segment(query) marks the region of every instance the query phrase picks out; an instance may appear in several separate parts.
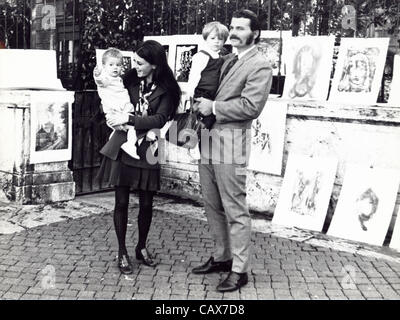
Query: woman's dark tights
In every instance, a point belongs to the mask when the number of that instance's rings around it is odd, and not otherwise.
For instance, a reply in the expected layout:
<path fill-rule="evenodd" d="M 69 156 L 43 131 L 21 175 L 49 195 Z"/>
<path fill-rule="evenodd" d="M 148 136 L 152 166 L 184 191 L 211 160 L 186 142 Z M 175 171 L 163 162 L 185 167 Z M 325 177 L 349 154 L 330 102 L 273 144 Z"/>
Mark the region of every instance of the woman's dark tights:
<path fill-rule="evenodd" d="M 126 186 L 117 186 L 115 190 L 115 201 L 114 220 L 114 224 L 117 236 L 119 247 L 119 255 L 127 254 L 127 251 L 125 242 L 127 227 L 128 215 L 128 211 L 130 188 Z M 138 243 L 136 247 L 139 250 L 146 247 L 146 242 L 152 219 L 152 205 L 154 192 L 150 191 L 139 191 L 139 205 L 138 224 L 139 236 Z"/>

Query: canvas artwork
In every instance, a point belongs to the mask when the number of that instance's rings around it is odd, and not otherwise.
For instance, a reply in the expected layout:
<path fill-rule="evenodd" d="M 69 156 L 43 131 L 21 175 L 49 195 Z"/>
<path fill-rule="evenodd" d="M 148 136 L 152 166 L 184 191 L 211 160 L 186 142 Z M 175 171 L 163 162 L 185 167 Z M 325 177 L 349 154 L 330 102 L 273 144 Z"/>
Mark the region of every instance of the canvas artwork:
<path fill-rule="evenodd" d="M 347 165 L 342 187 L 337 205 L 327 234 L 351 240 L 363 242 L 375 245 L 382 245 L 384 241 L 392 216 L 400 181 L 400 170 L 396 169 L 380 168 L 370 168 L 369 166 L 351 165 Z"/>
<path fill-rule="evenodd" d="M 393 72 L 391 87 L 390 91 L 388 105 L 396 107 L 400 107 L 400 89 L 399 91 L 400 85 L 400 55 L 396 54 L 394 57 Z"/>
<path fill-rule="evenodd" d="M 392 248 L 397 250 L 400 251 L 400 217 L 399 219 L 400 213 L 400 207 L 398 211 L 397 209 L 397 215 L 395 224 L 391 239 L 389 246 Z"/>
<path fill-rule="evenodd" d="M 284 44 L 286 40 L 291 36 L 291 31 L 276 31 L 265 30 L 261 31 L 260 40 L 257 46 L 258 49 L 267 60 L 272 68 L 273 70 L 273 75 L 278 75 L 279 71 L 281 75 L 285 75 L 284 65 L 284 61 L 282 53 Z"/>
<path fill-rule="evenodd" d="M 281 176 L 285 134 L 287 107 L 287 103 L 278 100 L 269 100 L 266 104 L 262 112 L 258 118 L 253 121 L 251 131 L 252 139 L 252 143 L 248 169 L 273 174 Z"/>
<path fill-rule="evenodd" d="M 30 162 L 33 163 L 65 161 L 71 159 L 72 143 L 72 104 L 74 100 L 74 96 L 73 92 L 68 92 L 57 91 L 53 92 L 32 92 L 31 97 L 31 133 Z"/>
<path fill-rule="evenodd" d="M 133 68 L 133 51 L 122 51 L 121 49 L 121 53 L 123 54 L 123 70 L 122 74 L 123 74 Z M 102 57 L 104 53 L 107 50 L 103 49 L 96 49 L 96 63 L 98 66 L 102 66 Z"/>
<path fill-rule="evenodd" d="M 332 66 L 332 62 L 335 38 L 331 36 L 306 36 L 287 39 L 285 46 L 287 50 L 285 50 L 286 72 L 283 94 L 283 98 L 311 100 L 326 100 L 328 95 L 329 83 Z"/>
<path fill-rule="evenodd" d="M 383 73 L 389 42 L 389 38 L 342 38 L 337 62 L 331 90 L 329 100 L 335 102 L 352 102 L 357 103 L 372 104 L 376 103 Z"/>
<path fill-rule="evenodd" d="M 290 154 L 288 160 L 284 178 L 276 208 L 273 217 L 272 223 L 293 227 L 294 226 L 300 228 L 317 231 L 322 231 L 336 174 L 338 161 L 334 158 L 320 157 L 313 158 L 303 155 L 296 155 Z"/>

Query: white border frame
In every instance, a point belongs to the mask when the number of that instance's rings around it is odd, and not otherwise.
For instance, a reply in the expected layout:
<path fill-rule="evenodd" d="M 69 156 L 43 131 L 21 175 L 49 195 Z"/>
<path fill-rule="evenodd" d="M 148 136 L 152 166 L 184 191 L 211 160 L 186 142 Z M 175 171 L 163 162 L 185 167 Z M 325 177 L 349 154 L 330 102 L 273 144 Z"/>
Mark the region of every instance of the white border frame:
<path fill-rule="evenodd" d="M 287 49 L 285 53 L 286 76 L 283 91 L 282 98 L 297 100 L 326 100 L 328 96 L 330 78 L 332 70 L 332 62 L 334 51 L 335 36 L 305 36 L 303 37 L 294 37 L 287 39 L 286 44 Z M 289 92 L 295 83 L 295 78 L 293 71 L 294 66 L 293 63 L 296 53 L 306 45 L 314 46 L 319 42 L 320 55 L 321 55 L 318 69 L 314 72 L 315 80 L 315 84 L 311 91 L 315 93 L 315 97 L 299 97 L 289 98 Z M 290 50 L 294 48 L 296 50 Z"/>
<path fill-rule="evenodd" d="M 273 223 L 291 227 L 296 227 L 321 232 L 326 216 L 335 180 L 338 163 L 338 159 L 330 157 L 312 157 L 304 155 L 290 154 L 288 160 L 282 185 L 278 201 L 274 213 L 272 221 Z M 324 172 L 321 182 L 321 189 L 316 200 L 316 209 L 314 215 L 310 216 L 305 214 L 303 215 L 291 211 L 291 205 L 297 169 L 305 169 L 302 171 Z"/>
<path fill-rule="evenodd" d="M 372 104 L 376 103 L 380 88 L 389 44 L 389 38 L 342 38 L 340 44 L 338 57 L 329 97 L 329 101 L 336 102 L 345 102 L 354 101 L 355 103 Z M 371 91 L 366 93 L 364 92 L 342 92 L 338 91 L 338 87 L 345 63 L 348 50 L 352 48 L 361 50 L 370 47 L 379 48 L 380 52 L 376 62 L 376 68 L 373 80 L 372 79 Z"/>
<path fill-rule="evenodd" d="M 40 91 L 36 92 L 31 92 L 30 116 L 30 163 L 42 163 L 66 161 L 71 160 L 72 156 L 72 104 L 74 101 L 74 92 L 62 91 Z M 36 143 L 36 132 L 38 119 L 37 118 L 37 102 L 55 102 L 68 103 L 68 144 L 67 149 L 53 150 L 35 151 Z"/>

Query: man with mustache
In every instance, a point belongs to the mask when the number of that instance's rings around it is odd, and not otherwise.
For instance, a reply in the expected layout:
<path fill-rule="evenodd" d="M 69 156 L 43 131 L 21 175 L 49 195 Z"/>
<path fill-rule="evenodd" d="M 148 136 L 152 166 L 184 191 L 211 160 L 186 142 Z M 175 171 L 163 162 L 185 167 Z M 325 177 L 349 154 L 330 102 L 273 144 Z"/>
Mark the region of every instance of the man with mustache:
<path fill-rule="evenodd" d="M 221 292 L 234 291 L 247 284 L 250 257 L 251 229 L 251 221 L 246 200 L 246 171 L 250 154 L 251 138 L 251 121 L 259 116 L 267 100 L 271 85 L 272 77 L 272 71 L 265 59 L 258 51 L 255 45 L 260 39 L 260 27 L 257 16 L 251 10 L 242 10 L 234 12 L 230 25 L 230 40 L 237 53 L 229 55 L 221 69 L 220 84 L 214 101 L 203 98 L 196 99 L 195 110 L 205 116 L 212 114 L 216 115 L 216 120 L 209 133 L 203 131 L 201 138 L 201 158 L 199 166 L 200 179 L 207 218 L 216 246 L 215 252 L 206 263 L 193 269 L 193 274 L 205 274 L 215 272 L 229 272 L 228 276 L 217 286 L 217 290 Z"/>

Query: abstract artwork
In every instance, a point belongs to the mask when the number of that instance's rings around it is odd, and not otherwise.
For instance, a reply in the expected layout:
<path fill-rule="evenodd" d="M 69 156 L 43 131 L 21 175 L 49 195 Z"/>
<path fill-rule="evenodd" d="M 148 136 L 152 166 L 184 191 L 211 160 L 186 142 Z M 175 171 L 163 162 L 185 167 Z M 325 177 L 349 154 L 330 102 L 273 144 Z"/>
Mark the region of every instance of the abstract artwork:
<path fill-rule="evenodd" d="M 389 38 L 375 38 L 371 39 L 361 38 L 342 38 L 337 61 L 333 80 L 329 100 L 335 102 L 347 102 L 352 101 L 355 103 L 374 104 L 377 99 L 383 73 L 389 42 Z"/>
<path fill-rule="evenodd" d="M 287 103 L 275 100 L 269 100 L 259 117 L 253 121 L 251 130 L 252 138 L 252 143 L 248 169 L 256 171 L 268 173 L 277 175 L 281 175 L 285 133 L 286 123 Z"/>
<path fill-rule="evenodd" d="M 283 66 L 284 66 L 284 62 L 282 52 L 285 41 L 291 36 L 291 31 L 282 31 L 282 33 L 279 31 L 261 31 L 260 40 L 257 46 L 258 49 L 267 60 L 271 67 L 273 71 L 273 75 L 278 75 L 280 70 L 281 75 L 285 74 Z"/>
<path fill-rule="evenodd" d="M 400 55 L 396 54 L 395 56 L 394 54 L 393 74 L 390 91 L 388 105 L 396 107 L 400 107 L 400 90 L 397 89 L 400 88 Z"/>
<path fill-rule="evenodd" d="M 285 46 L 287 50 L 285 50 L 286 72 L 283 94 L 283 98 L 311 100 L 326 100 L 328 93 L 330 76 L 331 72 L 334 44 L 334 37 L 328 36 L 320 36 L 316 37 L 310 36 L 293 38 L 287 40 Z"/>
<path fill-rule="evenodd" d="M 382 168 L 357 165 L 347 165 L 342 187 L 337 205 L 327 234 L 351 240 L 363 242 L 375 245 L 382 245 L 384 241 L 392 216 L 400 181 L 400 171 L 396 169 Z"/>
<path fill-rule="evenodd" d="M 30 162 L 33 163 L 65 161 L 71 159 L 72 141 L 72 104 L 74 100 L 73 92 L 51 91 L 53 92 L 31 92 L 31 133 Z"/>
<path fill-rule="evenodd" d="M 400 213 L 400 207 L 398 211 L 397 209 L 397 215 L 395 224 L 391 239 L 389 247 L 390 247 L 399 251 L 400 251 L 400 217 L 399 219 Z"/>
<path fill-rule="evenodd" d="M 133 51 L 124 51 L 120 50 L 123 56 L 123 70 L 122 74 L 123 74 L 133 68 Z M 96 49 L 96 64 L 99 66 L 103 65 L 102 64 L 102 57 L 104 53 L 107 50 L 103 49 Z"/>
<path fill-rule="evenodd" d="M 322 231 L 333 186 L 336 174 L 338 161 L 334 158 L 320 157 L 311 157 L 303 155 L 296 155 L 290 154 L 288 160 L 284 178 L 276 208 L 273 217 L 272 223 L 293 227 L 293 226 L 305 229 L 317 231 Z"/>

